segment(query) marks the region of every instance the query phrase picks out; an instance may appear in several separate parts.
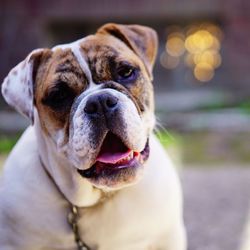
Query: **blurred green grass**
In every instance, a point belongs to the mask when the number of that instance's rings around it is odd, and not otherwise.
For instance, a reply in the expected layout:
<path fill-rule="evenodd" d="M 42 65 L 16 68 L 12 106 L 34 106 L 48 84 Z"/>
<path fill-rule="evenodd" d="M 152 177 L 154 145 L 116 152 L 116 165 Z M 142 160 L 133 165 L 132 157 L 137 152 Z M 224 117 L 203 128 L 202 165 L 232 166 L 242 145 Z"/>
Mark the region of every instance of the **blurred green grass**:
<path fill-rule="evenodd" d="M 250 156 L 249 152 L 250 144 L 250 134 L 247 132 L 240 132 L 234 133 L 226 132 L 202 131 L 197 132 L 182 133 L 170 132 L 161 132 L 157 135 L 160 141 L 169 153 L 170 157 L 174 160 L 174 162 L 180 165 L 190 165 L 194 164 L 203 165 L 231 164 L 240 163 L 245 165 L 249 165 L 250 161 Z"/>
<path fill-rule="evenodd" d="M 14 145 L 15 145 L 19 138 L 21 134 L 10 135 L 6 135 L 0 134 L 0 171 L 1 173 L 1 168 L 3 165 L 7 157 L 7 156 L 12 149 Z"/>
<path fill-rule="evenodd" d="M 239 106 L 241 110 L 245 113 L 246 113 L 250 115 L 250 101 L 244 101 L 246 102 L 242 102 Z"/>
<path fill-rule="evenodd" d="M 1 155 L 8 154 L 16 143 L 20 136 L 21 135 L 14 135 L 8 136 L 4 135 L 0 135 L 0 153 Z"/>

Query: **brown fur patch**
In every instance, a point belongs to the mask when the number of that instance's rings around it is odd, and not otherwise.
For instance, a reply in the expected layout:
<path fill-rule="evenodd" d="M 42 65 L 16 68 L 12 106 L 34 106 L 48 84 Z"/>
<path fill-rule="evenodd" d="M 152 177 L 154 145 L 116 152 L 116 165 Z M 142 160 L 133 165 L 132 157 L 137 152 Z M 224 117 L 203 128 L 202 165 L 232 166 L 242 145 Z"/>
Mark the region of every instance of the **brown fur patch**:
<path fill-rule="evenodd" d="M 139 25 L 124 25 L 112 23 L 108 23 L 101 27 L 98 31 L 98 33 L 103 34 L 108 34 L 113 36 L 124 42 L 131 49 L 137 54 L 137 56 L 141 58 L 144 63 L 152 80 L 152 70 L 155 60 L 157 52 L 158 44 L 158 40 L 156 32 L 151 28 Z"/>
<path fill-rule="evenodd" d="M 62 83 L 67 85 L 75 94 L 75 96 L 79 95 L 86 87 L 88 83 L 87 82 L 85 75 L 75 57 L 70 49 L 62 50 L 58 48 L 55 52 L 49 51 L 46 52 L 41 59 L 41 62 L 36 75 L 35 96 L 36 105 L 39 112 L 42 127 L 48 134 L 50 130 L 60 129 L 66 126 L 67 127 L 69 116 L 69 109 L 65 109 L 61 112 L 43 104 L 43 102 L 47 97 L 54 87 Z"/>

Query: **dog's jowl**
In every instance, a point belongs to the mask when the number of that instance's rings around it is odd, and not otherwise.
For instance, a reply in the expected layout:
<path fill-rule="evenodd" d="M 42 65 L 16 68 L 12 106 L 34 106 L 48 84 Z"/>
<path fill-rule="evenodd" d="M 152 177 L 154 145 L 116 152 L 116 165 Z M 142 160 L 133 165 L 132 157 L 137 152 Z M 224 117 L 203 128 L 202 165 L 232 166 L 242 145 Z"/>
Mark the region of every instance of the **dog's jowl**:
<path fill-rule="evenodd" d="M 84 249 L 107 250 L 186 250 L 185 232 L 182 215 L 182 198 L 179 180 L 170 160 L 152 133 L 155 124 L 152 76 L 152 72 L 157 50 L 157 37 L 155 32 L 147 26 L 131 25 L 105 24 L 94 34 L 72 43 L 57 46 L 51 49 L 39 49 L 31 52 L 25 60 L 12 69 L 2 84 L 2 93 L 6 102 L 28 118 L 32 124 L 24 133 L 7 160 L 1 177 L 0 192 L 0 250 L 65 250 Z"/>

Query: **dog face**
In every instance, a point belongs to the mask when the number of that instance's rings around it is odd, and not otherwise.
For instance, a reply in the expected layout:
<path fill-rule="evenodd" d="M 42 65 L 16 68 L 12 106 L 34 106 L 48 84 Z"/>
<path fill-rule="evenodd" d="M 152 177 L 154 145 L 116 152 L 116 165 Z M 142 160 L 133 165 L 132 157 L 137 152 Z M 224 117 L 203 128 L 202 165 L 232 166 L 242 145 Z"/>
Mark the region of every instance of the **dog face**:
<path fill-rule="evenodd" d="M 95 35 L 91 35 L 73 43 L 57 46 L 52 49 L 41 49 L 34 51 L 22 62 L 13 69 L 6 78 L 2 87 L 2 92 L 7 102 L 33 121 L 34 117 L 34 108 L 38 113 L 39 119 L 33 122 L 39 122 L 44 137 L 51 141 L 49 145 L 55 149 L 58 155 L 62 156 L 73 174 L 86 179 L 97 188 L 106 189 L 117 189 L 133 183 L 141 176 L 143 166 L 149 155 L 149 146 L 148 139 L 154 125 L 154 113 L 152 75 L 152 68 L 154 63 L 157 47 L 157 38 L 155 33 L 151 28 L 135 25 L 127 25 L 107 24 L 100 28 Z"/>

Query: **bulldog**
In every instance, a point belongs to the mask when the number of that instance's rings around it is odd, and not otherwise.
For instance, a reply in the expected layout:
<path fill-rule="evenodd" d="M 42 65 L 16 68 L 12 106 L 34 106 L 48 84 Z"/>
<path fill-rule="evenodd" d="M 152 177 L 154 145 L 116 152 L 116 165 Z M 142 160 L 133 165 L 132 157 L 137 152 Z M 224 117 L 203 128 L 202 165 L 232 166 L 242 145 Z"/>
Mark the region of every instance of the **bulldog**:
<path fill-rule="evenodd" d="M 0 250 L 64 250 L 83 249 L 106 250 L 186 250 L 186 241 L 182 210 L 182 197 L 179 179 L 171 162 L 153 134 L 155 122 L 152 77 L 152 72 L 157 50 L 157 34 L 150 28 L 138 25 L 120 25 L 111 23 L 103 26 L 94 34 L 72 43 L 57 46 L 51 49 L 38 49 L 31 52 L 25 60 L 12 69 L 2 84 L 2 94 L 7 103 L 29 119 L 32 125 L 26 130 L 10 154 L 5 164 L 1 179 L 0 194 Z"/>

